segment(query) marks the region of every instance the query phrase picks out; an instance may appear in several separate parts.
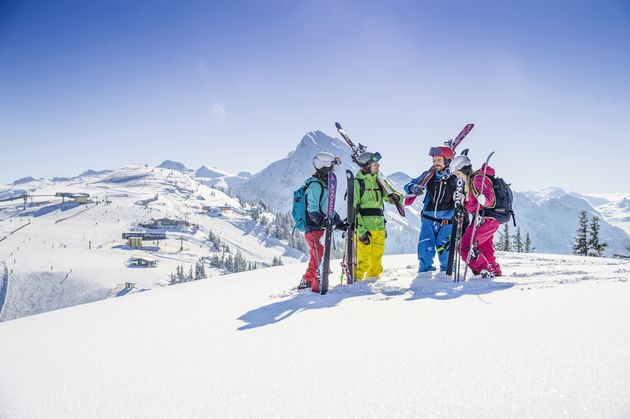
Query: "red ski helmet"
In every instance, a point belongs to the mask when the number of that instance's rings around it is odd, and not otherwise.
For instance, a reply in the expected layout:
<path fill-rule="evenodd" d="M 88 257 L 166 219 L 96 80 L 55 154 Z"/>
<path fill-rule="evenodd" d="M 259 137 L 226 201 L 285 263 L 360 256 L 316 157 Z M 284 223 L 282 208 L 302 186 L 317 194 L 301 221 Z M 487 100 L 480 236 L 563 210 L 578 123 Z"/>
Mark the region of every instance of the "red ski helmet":
<path fill-rule="evenodd" d="M 440 146 L 436 147 L 431 147 L 429 153 L 430 157 L 438 157 L 438 156 L 442 157 L 446 160 L 450 160 L 454 157 L 454 153 L 453 151 L 450 147 L 444 146 Z"/>

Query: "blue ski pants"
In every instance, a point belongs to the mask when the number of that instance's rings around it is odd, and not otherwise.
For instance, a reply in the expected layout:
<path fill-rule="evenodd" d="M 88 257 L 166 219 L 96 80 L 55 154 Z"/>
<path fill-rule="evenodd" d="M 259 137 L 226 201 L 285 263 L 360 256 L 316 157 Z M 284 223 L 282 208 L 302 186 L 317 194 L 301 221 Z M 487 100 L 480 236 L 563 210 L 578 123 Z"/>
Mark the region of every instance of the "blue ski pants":
<path fill-rule="evenodd" d="M 418 257 L 420 265 L 419 272 L 434 271 L 433 262 L 437 250 L 441 270 L 445 272 L 448 262 L 448 246 L 452 229 L 452 224 L 444 224 L 423 218 L 421 224 L 421 229 L 417 249 Z"/>

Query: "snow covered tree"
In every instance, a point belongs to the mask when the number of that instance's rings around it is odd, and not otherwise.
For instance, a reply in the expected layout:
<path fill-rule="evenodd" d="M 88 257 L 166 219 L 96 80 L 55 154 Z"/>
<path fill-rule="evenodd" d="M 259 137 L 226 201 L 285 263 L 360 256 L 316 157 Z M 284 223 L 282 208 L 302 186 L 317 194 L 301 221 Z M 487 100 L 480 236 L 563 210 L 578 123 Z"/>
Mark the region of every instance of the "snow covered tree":
<path fill-rule="evenodd" d="M 236 254 L 234 258 L 233 268 L 233 272 L 241 272 L 247 270 L 247 262 L 239 250 Z"/>
<path fill-rule="evenodd" d="M 599 217 L 593 215 L 591 222 L 589 226 L 589 232 L 590 236 L 587 243 L 588 251 L 588 256 L 602 257 L 604 252 L 608 245 L 605 243 L 600 242 L 599 235 L 600 226 L 599 223 Z"/>
<path fill-rule="evenodd" d="M 194 280 L 198 280 L 206 278 L 207 276 L 205 272 L 205 268 L 204 265 L 203 260 L 199 259 L 201 260 L 197 261 L 195 265 Z"/>
<path fill-rule="evenodd" d="M 573 254 L 577 255 L 586 256 L 588 253 L 587 232 L 588 228 L 588 215 L 586 210 L 581 210 L 579 216 L 579 224 L 575 240 L 572 246 L 572 250 Z"/>
<path fill-rule="evenodd" d="M 170 274 L 170 282 L 169 280 L 170 285 L 172 285 L 180 283 L 185 282 L 185 278 L 183 266 L 177 266 L 176 268 L 176 272 Z"/>
<path fill-rule="evenodd" d="M 260 217 L 261 213 L 261 211 L 259 207 L 257 206 L 255 206 L 251 208 L 250 214 L 253 221 L 258 221 Z"/>

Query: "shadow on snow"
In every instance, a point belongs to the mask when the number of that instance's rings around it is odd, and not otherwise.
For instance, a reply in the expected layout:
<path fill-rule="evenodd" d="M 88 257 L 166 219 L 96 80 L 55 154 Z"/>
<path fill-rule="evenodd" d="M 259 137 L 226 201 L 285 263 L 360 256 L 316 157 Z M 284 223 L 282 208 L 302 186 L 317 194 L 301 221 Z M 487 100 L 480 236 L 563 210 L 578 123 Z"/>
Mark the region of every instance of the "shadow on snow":
<path fill-rule="evenodd" d="M 329 308 L 336 306 L 344 299 L 359 297 L 370 297 L 377 300 L 385 300 L 400 296 L 407 296 L 406 301 L 412 301 L 422 299 L 448 300 L 467 295 L 481 295 L 512 288 L 516 283 L 508 282 L 498 282 L 488 279 L 474 279 L 464 282 L 455 283 L 449 279 L 418 278 L 412 281 L 410 287 L 401 287 L 390 284 L 396 280 L 374 281 L 366 280 L 347 286 L 338 286 L 332 289 L 324 296 L 310 292 L 310 290 L 296 291 L 288 291 L 284 294 L 272 296 L 272 298 L 283 298 L 270 304 L 249 311 L 237 319 L 246 323 L 237 330 L 246 330 L 273 324 L 284 320 L 301 311 Z"/>

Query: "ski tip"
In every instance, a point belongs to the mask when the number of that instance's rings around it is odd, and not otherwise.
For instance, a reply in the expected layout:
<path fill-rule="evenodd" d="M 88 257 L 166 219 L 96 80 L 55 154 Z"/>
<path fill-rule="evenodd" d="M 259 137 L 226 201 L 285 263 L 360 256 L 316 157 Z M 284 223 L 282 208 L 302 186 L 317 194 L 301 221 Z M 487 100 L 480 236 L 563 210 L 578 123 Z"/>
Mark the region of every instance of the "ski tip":
<path fill-rule="evenodd" d="M 340 123 L 339 122 L 335 122 L 335 125 L 336 129 L 340 130 L 341 128 L 342 130 L 342 127 Z"/>

